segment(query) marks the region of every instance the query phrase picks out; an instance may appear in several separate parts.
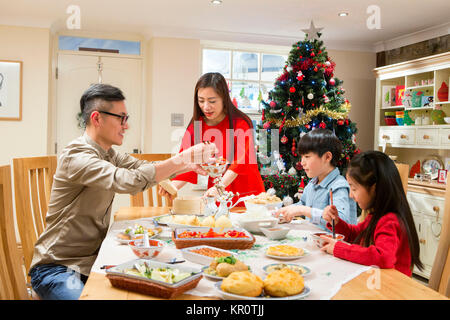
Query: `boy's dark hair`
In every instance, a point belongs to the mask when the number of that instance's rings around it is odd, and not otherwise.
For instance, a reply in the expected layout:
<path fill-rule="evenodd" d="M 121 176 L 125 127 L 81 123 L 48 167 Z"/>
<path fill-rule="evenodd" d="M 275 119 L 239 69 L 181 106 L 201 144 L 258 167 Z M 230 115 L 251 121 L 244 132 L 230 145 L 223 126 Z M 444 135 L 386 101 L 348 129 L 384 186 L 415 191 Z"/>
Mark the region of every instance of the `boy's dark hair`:
<path fill-rule="evenodd" d="M 327 129 L 318 128 L 311 131 L 304 135 L 300 140 L 298 146 L 298 154 L 302 155 L 311 152 L 315 153 L 321 157 L 328 151 L 332 153 L 332 159 L 330 164 L 335 167 L 339 164 L 338 163 L 341 158 L 342 150 L 342 145 L 340 141 L 335 134 L 331 131 Z"/>
<path fill-rule="evenodd" d="M 81 112 L 79 115 L 80 120 L 83 122 L 83 126 L 89 125 L 90 117 L 91 113 L 96 110 L 108 111 L 112 106 L 111 101 L 121 101 L 126 100 L 122 92 L 119 88 L 106 84 L 93 84 L 84 92 L 80 100 L 80 106 Z"/>
<path fill-rule="evenodd" d="M 385 214 L 392 213 L 396 214 L 407 236 L 409 247 L 411 252 L 412 266 L 415 265 L 422 271 L 424 266 L 420 260 L 420 246 L 417 232 L 412 215 L 401 180 L 398 170 L 394 162 L 385 154 L 379 151 L 367 151 L 353 157 L 348 167 L 347 176 L 351 178 L 368 190 L 375 184 L 375 196 L 371 205 L 372 217 L 368 225 L 355 239 L 353 243 L 358 244 L 363 243 L 363 246 L 368 247 L 374 242 L 374 232 L 378 222 Z"/>

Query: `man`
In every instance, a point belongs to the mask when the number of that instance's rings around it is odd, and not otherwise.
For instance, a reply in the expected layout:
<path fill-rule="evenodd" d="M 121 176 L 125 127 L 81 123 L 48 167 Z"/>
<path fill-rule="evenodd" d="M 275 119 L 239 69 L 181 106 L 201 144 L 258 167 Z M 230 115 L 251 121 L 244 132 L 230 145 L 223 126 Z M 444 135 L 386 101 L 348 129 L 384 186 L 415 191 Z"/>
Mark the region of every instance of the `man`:
<path fill-rule="evenodd" d="M 205 176 L 207 172 L 193 162 L 209 161 L 217 149 L 214 144 L 199 144 L 167 160 L 156 163 L 138 160 L 126 154 L 119 154 L 111 146 L 121 145 L 128 126 L 128 116 L 123 94 L 120 89 L 104 84 L 94 84 L 84 93 L 80 101 L 81 116 L 86 125 L 85 134 L 73 141 L 62 151 L 55 174 L 46 219 L 47 227 L 36 242 L 34 254 L 29 273 L 33 290 L 43 299 L 78 299 L 109 227 L 111 208 L 115 193 L 138 193 L 173 175 L 193 170 Z"/>

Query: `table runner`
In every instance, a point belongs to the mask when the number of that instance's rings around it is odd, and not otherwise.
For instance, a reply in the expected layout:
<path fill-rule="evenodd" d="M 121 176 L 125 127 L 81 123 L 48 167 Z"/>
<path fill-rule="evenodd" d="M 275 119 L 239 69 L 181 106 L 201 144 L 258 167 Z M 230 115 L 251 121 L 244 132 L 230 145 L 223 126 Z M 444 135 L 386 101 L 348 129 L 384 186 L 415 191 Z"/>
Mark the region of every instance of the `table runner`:
<path fill-rule="evenodd" d="M 263 279 L 266 275 L 263 269 L 265 265 L 276 263 L 293 263 L 306 266 L 313 272 L 304 277 L 305 285 L 311 289 L 311 294 L 305 299 L 320 300 L 327 300 L 332 298 L 340 289 L 342 285 L 364 272 L 370 269 L 370 267 L 343 260 L 323 252 L 312 242 L 311 233 L 323 231 L 309 222 L 301 220 L 284 225 L 291 229 L 284 240 L 271 240 L 262 235 L 255 235 L 256 240 L 252 249 L 246 250 L 231 250 L 236 254 L 237 258 L 251 267 L 251 271 Z M 151 222 L 151 218 L 114 222 L 101 246 L 98 256 L 90 272 L 105 273 L 104 269 L 99 269 L 104 265 L 117 265 L 137 258 L 128 246 L 119 244 L 115 239 L 115 235 L 127 227 L 138 223 L 147 224 Z M 278 244 L 287 244 L 301 247 L 309 251 L 309 255 L 295 260 L 279 260 L 267 257 L 264 253 L 267 247 Z M 168 246 L 153 260 L 167 262 L 173 259 L 184 260 L 181 252 L 168 237 L 170 233 L 170 228 L 164 228 L 162 238 Z M 215 282 L 203 277 L 196 288 L 185 293 L 200 296 L 220 296 L 214 287 Z M 203 266 L 186 260 L 183 265 L 200 268 Z"/>

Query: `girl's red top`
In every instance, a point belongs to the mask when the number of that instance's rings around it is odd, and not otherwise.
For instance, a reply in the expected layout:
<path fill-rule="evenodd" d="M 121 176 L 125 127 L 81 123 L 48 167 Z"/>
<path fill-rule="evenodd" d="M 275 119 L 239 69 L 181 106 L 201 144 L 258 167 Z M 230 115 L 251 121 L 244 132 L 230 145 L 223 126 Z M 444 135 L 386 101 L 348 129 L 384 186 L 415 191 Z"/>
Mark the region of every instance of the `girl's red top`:
<path fill-rule="evenodd" d="M 263 182 L 260 174 L 258 168 L 253 138 L 253 130 L 245 120 L 241 118 L 233 119 L 234 138 L 234 159 L 228 169 L 236 173 L 237 176 L 230 185 L 225 189 L 234 193 L 239 193 L 239 197 L 241 197 L 253 194 L 257 195 L 265 190 Z M 201 116 L 201 125 L 202 141 L 208 140 L 215 143 L 219 151 L 218 155 L 227 158 L 228 152 L 230 152 L 229 143 L 230 136 L 229 131 L 230 130 L 228 114 L 220 123 L 214 126 L 208 126 Z M 192 124 L 188 126 L 182 141 L 180 152 L 194 145 L 195 144 L 194 125 Z M 177 176 L 172 180 L 177 180 L 186 181 L 195 184 L 197 183 L 197 174 L 194 172 L 187 172 Z M 208 188 L 213 187 L 213 180 L 210 176 L 208 179 Z M 233 202 L 238 198 L 234 197 Z"/>
<path fill-rule="evenodd" d="M 396 214 L 392 213 L 388 213 L 379 219 L 374 231 L 373 240 L 373 244 L 368 247 L 362 246 L 363 240 L 358 244 L 351 244 L 362 231 L 367 228 L 369 223 L 372 218 L 372 214 L 368 215 L 365 220 L 356 225 L 351 225 L 340 219 L 335 226 L 335 232 L 341 234 L 345 235 L 345 242 L 337 242 L 334 248 L 334 256 L 353 262 L 369 266 L 373 265 L 382 268 L 394 268 L 408 276 L 412 276 L 411 255 L 407 234 L 403 224 L 399 220 Z M 331 224 L 327 223 L 327 227 L 331 230 Z"/>

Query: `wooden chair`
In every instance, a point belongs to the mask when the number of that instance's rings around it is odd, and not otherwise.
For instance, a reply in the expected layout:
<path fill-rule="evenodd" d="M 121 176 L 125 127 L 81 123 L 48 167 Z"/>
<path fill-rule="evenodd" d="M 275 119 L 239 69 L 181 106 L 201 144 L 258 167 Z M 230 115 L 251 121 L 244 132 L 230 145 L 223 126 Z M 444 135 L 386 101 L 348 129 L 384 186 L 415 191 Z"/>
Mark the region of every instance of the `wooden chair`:
<path fill-rule="evenodd" d="M 0 166 L 0 300 L 28 300 L 29 298 L 26 286 L 25 274 L 22 265 L 21 257 L 16 238 L 14 223 L 12 200 L 11 175 L 11 166 Z"/>
<path fill-rule="evenodd" d="M 154 207 L 172 207 L 173 201 L 169 197 L 165 197 L 165 201 L 163 204 L 162 198 L 157 191 L 157 186 L 153 186 L 155 187 L 149 188 L 143 192 L 139 193 L 135 195 L 130 195 L 131 206 L 144 207 L 144 192 L 147 196 L 147 202 L 148 202 L 147 206 Z M 165 160 L 171 158 L 171 154 L 129 154 L 136 158 L 141 160 L 152 161 L 160 161 Z M 152 194 L 155 190 L 155 196 Z"/>
<path fill-rule="evenodd" d="M 397 168 L 399 172 L 402 183 L 405 193 L 406 194 L 408 189 L 408 185 L 409 169 L 409 165 L 407 164 L 399 163 L 395 163 Z"/>
<path fill-rule="evenodd" d="M 431 288 L 448 297 L 450 297 L 450 250 L 449 252 L 450 244 L 450 180 L 447 184 L 445 196 L 445 204 L 444 215 L 442 221 L 442 227 L 438 247 L 432 269 L 428 285 Z"/>
<path fill-rule="evenodd" d="M 49 199 L 57 162 L 56 156 L 44 156 L 42 157 L 20 158 L 13 159 L 15 193 L 16 213 L 19 232 L 20 235 L 26 271 L 28 272 L 32 260 L 35 243 L 40 235 L 44 230 L 46 225 L 45 218 L 47 212 Z"/>

